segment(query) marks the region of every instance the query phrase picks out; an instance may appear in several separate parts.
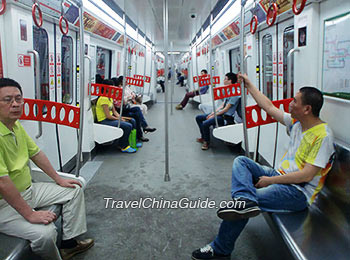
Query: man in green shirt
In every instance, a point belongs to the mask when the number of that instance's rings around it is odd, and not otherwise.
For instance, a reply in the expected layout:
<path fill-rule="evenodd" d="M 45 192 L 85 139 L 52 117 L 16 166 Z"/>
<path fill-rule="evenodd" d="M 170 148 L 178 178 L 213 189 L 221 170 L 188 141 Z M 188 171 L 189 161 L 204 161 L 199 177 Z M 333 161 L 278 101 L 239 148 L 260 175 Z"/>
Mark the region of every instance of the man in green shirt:
<path fill-rule="evenodd" d="M 88 250 L 95 242 L 91 239 L 77 241 L 76 237 L 86 232 L 86 222 L 84 196 L 79 181 L 72 179 L 65 179 L 58 175 L 45 155 L 29 136 L 19 122 L 23 109 L 23 98 L 21 86 L 14 80 L 3 78 L 0 81 L 0 232 L 25 239 L 30 241 L 33 252 L 45 259 L 70 259 L 73 255 Z M 54 204 L 62 204 L 63 238 L 62 247 L 59 251 L 56 245 L 57 234 L 54 222 L 57 216 L 52 211 L 38 210 L 33 209 Z M 56 182 L 54 183 L 32 183 L 29 166 L 29 158 L 50 177 Z"/>

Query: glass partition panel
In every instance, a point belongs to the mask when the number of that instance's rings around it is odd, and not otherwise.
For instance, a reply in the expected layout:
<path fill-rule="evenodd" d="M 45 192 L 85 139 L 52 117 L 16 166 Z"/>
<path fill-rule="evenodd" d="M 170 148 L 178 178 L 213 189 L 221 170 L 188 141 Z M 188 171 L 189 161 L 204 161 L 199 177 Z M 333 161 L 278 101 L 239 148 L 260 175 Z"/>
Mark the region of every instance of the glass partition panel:
<path fill-rule="evenodd" d="M 263 92 L 268 98 L 272 100 L 273 94 L 272 90 L 273 82 L 273 78 L 272 57 L 272 36 L 269 34 L 267 34 L 263 36 L 262 43 L 262 60 L 263 80 Z"/>
<path fill-rule="evenodd" d="M 73 41 L 71 37 L 63 36 L 61 40 L 61 44 L 62 66 L 62 103 L 68 104 L 72 104 L 73 98 L 73 71 L 74 73 L 73 64 Z"/>
<path fill-rule="evenodd" d="M 34 25 L 33 30 L 33 44 L 34 50 L 38 51 L 40 62 L 39 60 L 40 66 L 40 77 L 41 95 L 41 99 L 44 100 L 49 100 L 49 52 L 48 35 L 46 31 L 44 29 L 35 27 Z M 39 96 L 35 87 L 35 98 L 38 100 Z M 35 78 L 35 73 L 34 76 Z"/>
<path fill-rule="evenodd" d="M 283 99 L 290 98 L 294 96 L 294 60 L 292 55 L 291 60 L 291 81 L 290 86 L 287 86 L 287 79 L 288 67 L 287 56 L 289 51 L 294 48 L 294 28 L 295 27 L 291 26 L 285 29 L 283 35 Z"/>

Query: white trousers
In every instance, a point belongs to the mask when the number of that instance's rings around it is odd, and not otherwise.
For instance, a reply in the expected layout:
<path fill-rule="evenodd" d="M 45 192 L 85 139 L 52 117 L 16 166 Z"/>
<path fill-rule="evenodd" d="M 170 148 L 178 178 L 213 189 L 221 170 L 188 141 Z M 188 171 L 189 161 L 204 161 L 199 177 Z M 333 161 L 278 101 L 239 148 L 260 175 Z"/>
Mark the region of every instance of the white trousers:
<path fill-rule="evenodd" d="M 63 230 L 62 238 L 65 240 L 77 237 L 87 231 L 86 224 L 85 206 L 83 190 L 78 186 L 75 188 L 65 188 L 53 183 L 32 183 L 32 186 L 21 194 L 24 199 L 33 209 L 47 206 L 55 204 L 63 204 L 62 214 Z M 41 224 L 31 224 L 25 219 L 3 199 L 0 199 L 0 232 L 13 236 L 22 238 L 30 241 L 33 252 L 39 255 L 44 259 L 61 260 L 58 248 L 56 246 L 57 234 L 56 227 L 53 222 L 47 225 Z"/>

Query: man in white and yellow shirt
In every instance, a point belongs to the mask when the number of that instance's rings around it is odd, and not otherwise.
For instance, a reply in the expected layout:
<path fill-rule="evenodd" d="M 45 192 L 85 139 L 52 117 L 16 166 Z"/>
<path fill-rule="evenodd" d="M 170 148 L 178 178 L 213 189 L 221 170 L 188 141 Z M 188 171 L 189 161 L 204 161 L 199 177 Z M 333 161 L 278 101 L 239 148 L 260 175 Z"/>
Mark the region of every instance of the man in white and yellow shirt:
<path fill-rule="evenodd" d="M 299 211 L 305 209 L 315 200 L 317 194 L 323 187 L 326 176 L 330 169 L 334 152 L 333 139 L 331 131 L 327 124 L 320 119 L 319 115 L 323 102 L 323 95 L 318 89 L 311 87 L 304 87 L 299 90 L 290 105 L 290 114 L 279 109 L 251 83 L 246 75 L 239 75 L 240 79 L 244 81 L 245 86 L 258 104 L 262 108 L 271 116 L 281 123 L 285 125 L 290 136 L 288 147 L 278 167 L 274 169 L 266 166 L 262 166 L 246 157 L 242 156 L 237 157 L 233 162 L 231 189 L 232 204 L 218 210 L 217 215 L 223 220 L 218 234 L 214 241 L 202 248 L 198 249 L 192 253 L 192 259 L 196 260 L 203 259 L 229 259 L 234 248 L 235 242 L 250 218 L 258 215 L 262 211 L 278 212 Z"/>

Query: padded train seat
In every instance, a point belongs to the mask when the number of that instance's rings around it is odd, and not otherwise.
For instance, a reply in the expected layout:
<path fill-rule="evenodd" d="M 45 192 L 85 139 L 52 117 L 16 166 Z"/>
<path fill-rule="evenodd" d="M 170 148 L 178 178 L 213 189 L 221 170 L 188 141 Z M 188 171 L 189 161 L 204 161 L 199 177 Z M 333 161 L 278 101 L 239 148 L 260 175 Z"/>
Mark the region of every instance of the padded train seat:
<path fill-rule="evenodd" d="M 29 243 L 29 241 L 19 238 L 7 235 L 0 233 L 0 259 L 5 260 L 31 260 L 42 259 L 32 253 Z M 62 205 L 52 205 L 48 207 L 41 208 L 41 210 L 49 210 L 54 212 L 57 216 L 61 216 Z M 60 233 L 61 225 L 61 217 L 58 217 L 55 223 L 59 235 L 60 237 L 61 231 Z M 59 238 L 56 242 L 60 242 Z"/>
<path fill-rule="evenodd" d="M 316 200 L 309 209 L 301 212 L 290 213 L 286 214 L 278 213 L 264 213 L 265 218 L 272 228 L 283 240 L 295 259 L 349 259 L 350 247 L 350 151 L 344 147 L 336 146 L 336 157 L 332 169 L 327 177 L 325 186 Z"/>
<path fill-rule="evenodd" d="M 123 134 L 123 130 L 120 128 L 115 127 L 101 124 L 97 123 L 96 112 L 96 98 L 92 103 L 91 110 L 93 114 L 94 123 L 93 124 L 94 141 L 99 144 L 109 143 L 110 142 L 120 138 Z"/>
<path fill-rule="evenodd" d="M 29 241 L 19 238 L 7 235 L 0 233 L 0 260 L 40 260 L 41 258 L 33 254 L 29 245 Z M 61 239 L 61 217 L 62 205 L 57 204 L 41 208 L 39 210 L 49 210 L 53 212 L 57 215 L 57 220 L 54 222 L 57 228 L 58 236 L 57 242 L 59 246 Z M 54 181 L 50 178 L 39 169 L 35 168 L 31 170 L 31 174 L 34 182 L 52 182 Z M 57 172 L 62 176 L 66 178 L 76 178 L 74 175 L 60 172 Z M 86 182 L 84 178 L 78 176 L 78 180 L 82 183 L 83 190 L 86 186 Z"/>

